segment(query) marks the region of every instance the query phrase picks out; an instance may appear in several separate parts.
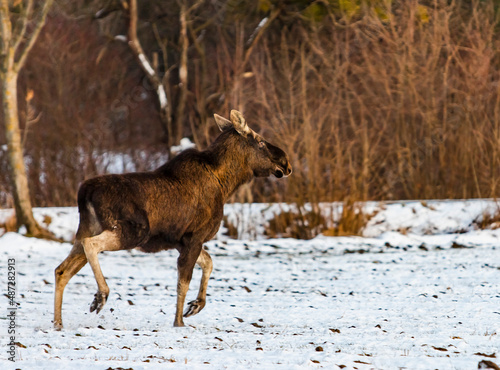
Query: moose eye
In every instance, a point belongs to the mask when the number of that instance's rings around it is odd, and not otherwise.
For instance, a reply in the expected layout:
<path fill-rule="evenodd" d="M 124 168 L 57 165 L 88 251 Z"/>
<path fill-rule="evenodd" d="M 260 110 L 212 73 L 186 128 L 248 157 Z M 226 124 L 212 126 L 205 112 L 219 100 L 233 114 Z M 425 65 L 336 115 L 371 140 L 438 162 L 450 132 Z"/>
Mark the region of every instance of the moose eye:
<path fill-rule="evenodd" d="M 264 141 L 259 141 L 258 143 L 258 147 L 261 149 L 266 147 L 266 145 Z"/>

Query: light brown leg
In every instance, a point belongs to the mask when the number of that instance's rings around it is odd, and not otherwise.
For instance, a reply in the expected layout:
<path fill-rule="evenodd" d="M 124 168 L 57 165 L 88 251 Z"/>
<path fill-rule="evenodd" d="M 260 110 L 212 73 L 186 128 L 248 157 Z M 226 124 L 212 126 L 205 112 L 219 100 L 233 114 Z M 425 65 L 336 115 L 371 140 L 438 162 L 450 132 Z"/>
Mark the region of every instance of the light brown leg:
<path fill-rule="evenodd" d="M 182 316 L 182 312 L 185 300 L 186 295 L 189 287 L 189 282 L 186 281 L 180 278 L 180 275 L 178 279 L 177 290 L 177 296 L 176 311 L 174 323 L 174 327 L 181 327 L 185 326 L 183 320 Z"/>
<path fill-rule="evenodd" d="M 181 250 L 180 255 L 177 262 L 178 268 L 177 300 L 176 311 L 174 323 L 174 327 L 184 327 L 183 318 L 183 309 L 186 296 L 192 276 L 193 270 L 201 251 L 201 245 L 198 247 L 187 248 L 186 251 Z"/>
<path fill-rule="evenodd" d="M 94 274 L 98 286 L 98 290 L 92 303 L 90 308 L 90 312 L 96 311 L 98 314 L 105 304 L 109 294 L 109 288 L 102 273 L 98 259 L 98 254 L 103 251 L 113 251 L 120 250 L 120 245 L 118 236 L 112 231 L 107 230 L 98 235 L 83 239 L 82 242 L 85 254 Z"/>
<path fill-rule="evenodd" d="M 209 254 L 203 248 L 196 262 L 200 266 L 202 270 L 202 275 L 198 294 L 197 299 L 188 303 L 188 307 L 185 313 L 184 312 L 184 317 L 188 317 L 194 315 L 198 313 L 205 307 L 206 301 L 206 296 L 209 278 L 213 268 L 212 260 Z"/>
<path fill-rule="evenodd" d="M 87 263 L 87 259 L 80 241 L 76 240 L 68 256 L 55 270 L 55 288 L 54 311 L 54 328 L 57 330 L 61 330 L 63 326 L 62 321 L 62 308 L 63 294 L 65 287 L 71 278 Z"/>

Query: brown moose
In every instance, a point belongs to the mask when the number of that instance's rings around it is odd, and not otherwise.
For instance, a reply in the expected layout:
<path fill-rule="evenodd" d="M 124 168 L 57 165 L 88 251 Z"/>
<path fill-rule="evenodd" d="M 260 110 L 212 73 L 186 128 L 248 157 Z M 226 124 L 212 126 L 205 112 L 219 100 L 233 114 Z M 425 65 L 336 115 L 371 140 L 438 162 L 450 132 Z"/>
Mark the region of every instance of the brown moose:
<path fill-rule="evenodd" d="M 215 120 L 222 132 L 206 151 L 191 149 L 184 151 L 155 171 L 101 176 L 84 181 L 78 191 L 78 204 L 80 221 L 74 245 L 68 256 L 55 270 L 54 328 L 62 329 L 62 317 L 61 312 L 64 288 L 70 279 L 89 261 L 98 286 L 98 290 L 89 311 L 99 313 L 109 296 L 109 289 L 99 265 L 98 254 L 103 251 L 113 251 L 137 248 L 151 253 L 174 248 L 179 251 L 178 264 L 177 302 L 174 326 L 184 326 L 182 311 L 195 264 L 202 268 L 202 276 L 197 299 L 189 303 L 184 318 L 196 314 L 205 307 L 208 281 L 212 270 L 212 258 L 203 248 L 203 244 L 213 238 L 219 229 L 223 215 L 223 205 L 231 194 L 241 185 L 256 177 L 266 177 L 272 174 L 279 178 L 290 175 L 292 170 L 287 154 L 279 148 L 267 142 L 250 128 L 240 112 L 232 110 L 229 120 L 215 114 Z"/>

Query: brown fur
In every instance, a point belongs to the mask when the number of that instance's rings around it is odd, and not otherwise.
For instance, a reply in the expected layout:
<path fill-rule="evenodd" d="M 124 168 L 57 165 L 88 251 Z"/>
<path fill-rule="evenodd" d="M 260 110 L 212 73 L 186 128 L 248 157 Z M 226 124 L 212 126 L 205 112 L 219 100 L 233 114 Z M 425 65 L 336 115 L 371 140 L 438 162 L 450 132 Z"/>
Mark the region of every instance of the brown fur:
<path fill-rule="evenodd" d="M 290 175 L 291 168 L 287 155 L 280 149 L 266 142 L 249 128 L 239 112 L 231 111 L 231 122 L 219 116 L 214 117 L 223 132 L 206 151 L 186 150 L 153 172 L 148 172 L 101 176 L 85 181 L 79 189 L 78 202 L 80 222 L 74 247 L 65 261 L 55 269 L 56 284 L 54 322 L 56 328 L 62 328 L 61 306 L 64 288 L 67 282 L 89 261 L 99 286 L 90 310 L 100 312 L 110 292 L 101 271 L 97 257 L 100 251 L 137 248 L 150 253 L 173 248 L 179 250 L 178 267 L 177 306 L 174 326 L 183 326 L 182 310 L 195 263 L 202 267 L 203 273 L 198 298 L 190 304 L 184 316 L 196 315 L 205 305 L 207 284 L 212 268 L 211 258 L 202 248 L 203 243 L 213 238 L 219 229 L 223 215 L 223 206 L 227 199 L 239 186 L 257 176 L 268 176 L 272 174 L 278 177 Z"/>

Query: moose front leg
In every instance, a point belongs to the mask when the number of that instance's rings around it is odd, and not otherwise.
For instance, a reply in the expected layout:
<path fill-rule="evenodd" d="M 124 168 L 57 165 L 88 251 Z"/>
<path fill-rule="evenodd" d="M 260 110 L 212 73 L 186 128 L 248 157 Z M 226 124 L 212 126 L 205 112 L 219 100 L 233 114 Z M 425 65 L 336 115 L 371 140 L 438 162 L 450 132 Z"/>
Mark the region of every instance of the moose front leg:
<path fill-rule="evenodd" d="M 177 263 L 178 271 L 177 294 L 177 301 L 175 318 L 174 323 L 174 327 L 184 327 L 183 316 L 183 310 L 185 299 L 189 286 L 191 280 L 194 267 L 202 249 L 202 245 L 200 244 L 196 246 L 182 248 L 179 250 L 180 254 Z"/>
<path fill-rule="evenodd" d="M 212 260 L 209 254 L 203 249 L 202 249 L 200 254 L 196 262 L 200 266 L 202 270 L 202 275 L 198 294 L 197 299 L 188 303 L 188 307 L 184 314 L 184 317 L 188 317 L 194 315 L 198 313 L 205 307 L 206 301 L 206 296 L 209 278 L 213 268 Z"/>

